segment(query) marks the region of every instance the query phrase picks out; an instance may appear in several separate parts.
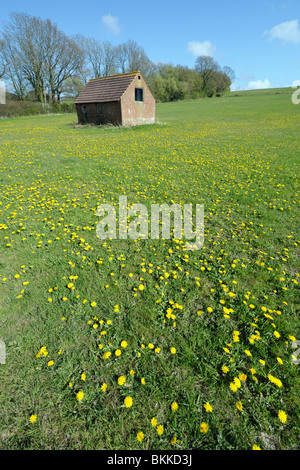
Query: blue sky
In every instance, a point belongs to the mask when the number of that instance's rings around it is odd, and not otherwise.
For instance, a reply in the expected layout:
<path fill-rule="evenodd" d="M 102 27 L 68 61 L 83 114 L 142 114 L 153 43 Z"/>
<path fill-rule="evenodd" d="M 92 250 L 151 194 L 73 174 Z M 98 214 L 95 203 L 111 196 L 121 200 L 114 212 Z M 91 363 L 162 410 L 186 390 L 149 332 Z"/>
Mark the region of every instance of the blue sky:
<path fill-rule="evenodd" d="M 21 11 L 44 19 L 49 18 L 68 35 L 80 33 L 88 37 L 117 44 L 133 39 L 143 46 L 151 61 L 185 65 L 194 68 L 196 56 L 201 55 L 212 55 L 221 66 L 229 65 L 235 71 L 236 79 L 232 89 L 246 89 L 291 86 L 293 82 L 300 79 L 300 17 L 299 0 L 186 0 L 152 0 L 148 2 L 142 2 L 127 0 L 113 0 L 106 2 L 99 0 L 53 0 L 49 2 L 12 0 L 1 5 L 0 23 L 8 21 L 10 12 Z"/>

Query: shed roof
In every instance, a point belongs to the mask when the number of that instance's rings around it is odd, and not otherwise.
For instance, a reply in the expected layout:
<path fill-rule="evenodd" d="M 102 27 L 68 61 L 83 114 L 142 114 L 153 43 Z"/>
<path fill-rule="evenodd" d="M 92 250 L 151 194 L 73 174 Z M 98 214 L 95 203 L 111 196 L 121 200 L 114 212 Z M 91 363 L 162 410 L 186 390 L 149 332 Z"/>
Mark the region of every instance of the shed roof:
<path fill-rule="evenodd" d="M 100 102 L 104 102 L 119 101 L 121 97 L 133 80 L 135 76 L 138 72 L 133 72 L 131 73 L 114 75 L 95 79 L 91 79 L 86 85 L 75 100 L 75 104 L 94 103 Z"/>

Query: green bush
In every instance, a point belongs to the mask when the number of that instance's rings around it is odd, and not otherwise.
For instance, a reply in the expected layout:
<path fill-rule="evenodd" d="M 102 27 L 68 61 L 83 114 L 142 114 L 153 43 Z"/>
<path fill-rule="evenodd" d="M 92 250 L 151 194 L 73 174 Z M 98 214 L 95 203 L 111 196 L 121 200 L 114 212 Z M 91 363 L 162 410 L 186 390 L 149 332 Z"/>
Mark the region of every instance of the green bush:
<path fill-rule="evenodd" d="M 43 114 L 64 113 L 71 113 L 75 112 L 75 107 L 74 103 L 56 103 L 43 105 L 42 103 L 30 101 L 19 101 L 8 99 L 5 104 L 0 104 L 0 117 L 11 117 L 26 116 Z"/>
<path fill-rule="evenodd" d="M 25 116 L 45 113 L 43 107 L 40 103 L 36 103 L 24 101 L 7 100 L 5 104 L 0 104 L 0 117 L 10 117 Z"/>
<path fill-rule="evenodd" d="M 70 103 L 64 102 L 61 104 L 62 112 L 67 113 L 72 113 L 76 112 L 76 107 L 74 103 Z"/>

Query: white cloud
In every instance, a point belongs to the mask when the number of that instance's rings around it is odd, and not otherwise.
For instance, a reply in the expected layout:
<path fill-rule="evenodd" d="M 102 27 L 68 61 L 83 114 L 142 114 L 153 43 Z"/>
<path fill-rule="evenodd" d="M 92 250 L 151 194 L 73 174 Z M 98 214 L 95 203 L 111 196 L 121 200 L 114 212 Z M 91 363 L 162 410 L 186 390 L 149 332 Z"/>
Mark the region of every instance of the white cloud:
<path fill-rule="evenodd" d="M 207 40 L 202 42 L 198 41 L 190 41 L 187 46 L 188 51 L 192 54 L 197 57 L 200 56 L 209 56 L 213 57 L 216 53 L 216 47 L 209 41 Z"/>
<path fill-rule="evenodd" d="M 268 36 L 270 40 L 278 39 L 283 41 L 285 43 L 291 43 L 296 44 L 300 43 L 300 31 L 298 23 L 298 20 L 291 20 L 293 21 L 284 22 L 273 27 L 270 31 L 266 31 L 264 34 Z"/>
<path fill-rule="evenodd" d="M 102 16 L 102 22 L 110 31 L 111 32 L 115 34 L 119 34 L 121 30 L 118 17 L 113 16 L 109 14 L 107 15 Z"/>
<path fill-rule="evenodd" d="M 270 81 L 267 79 L 263 80 L 265 81 L 260 80 L 252 81 L 249 82 L 247 88 L 248 90 L 253 89 L 263 89 L 270 88 L 271 86 Z"/>

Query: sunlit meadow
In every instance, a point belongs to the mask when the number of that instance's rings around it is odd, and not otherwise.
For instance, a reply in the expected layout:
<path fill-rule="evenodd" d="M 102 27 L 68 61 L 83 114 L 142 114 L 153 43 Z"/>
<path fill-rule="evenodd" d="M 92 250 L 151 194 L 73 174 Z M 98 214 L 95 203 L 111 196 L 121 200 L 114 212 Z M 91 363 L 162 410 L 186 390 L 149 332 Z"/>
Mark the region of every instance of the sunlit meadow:
<path fill-rule="evenodd" d="M 0 364 L 0 444 L 3 449 L 295 449 L 299 444 L 299 369 L 292 345 L 300 339 L 298 315 L 299 297 L 299 152 L 300 106 L 292 105 L 290 94 L 250 95 L 157 105 L 157 124 L 129 129 L 109 127 L 76 126 L 76 115 L 42 116 L 0 120 L 0 253 L 0 337 L 6 345 L 6 364 Z M 117 205 L 120 195 L 127 195 L 129 204 L 205 204 L 205 241 L 202 250 L 186 251 L 184 239 L 156 240 L 101 240 L 96 237 L 97 207 L 104 202 Z"/>

